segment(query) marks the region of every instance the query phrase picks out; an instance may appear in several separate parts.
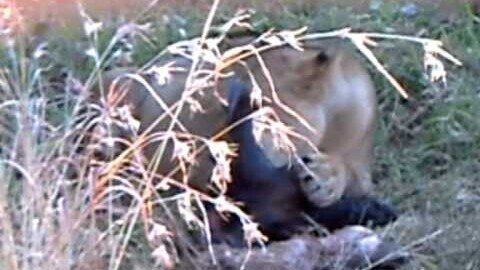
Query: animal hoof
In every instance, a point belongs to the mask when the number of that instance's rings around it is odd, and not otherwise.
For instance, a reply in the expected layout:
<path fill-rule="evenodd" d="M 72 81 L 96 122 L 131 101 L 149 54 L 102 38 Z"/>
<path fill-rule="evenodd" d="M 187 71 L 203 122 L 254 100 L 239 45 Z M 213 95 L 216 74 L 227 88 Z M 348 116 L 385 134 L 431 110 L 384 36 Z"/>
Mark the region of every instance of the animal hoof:
<path fill-rule="evenodd" d="M 395 221 L 398 217 L 398 211 L 391 205 L 376 198 L 372 197 L 361 197 L 363 198 L 358 198 L 354 201 L 352 201 L 352 213 L 353 219 L 358 221 L 358 224 L 376 226 L 382 226 L 386 225 L 391 222 Z"/>

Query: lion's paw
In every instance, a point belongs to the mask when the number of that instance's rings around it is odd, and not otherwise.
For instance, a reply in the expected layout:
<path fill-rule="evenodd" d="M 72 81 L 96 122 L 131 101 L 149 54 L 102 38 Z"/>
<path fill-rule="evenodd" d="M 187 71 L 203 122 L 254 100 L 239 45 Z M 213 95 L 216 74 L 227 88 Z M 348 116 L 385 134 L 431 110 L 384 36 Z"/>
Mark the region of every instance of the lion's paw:
<path fill-rule="evenodd" d="M 296 172 L 300 180 L 300 185 L 308 200 L 315 205 L 319 207 L 326 206 L 338 200 L 343 194 L 345 187 L 345 176 L 344 169 L 334 163 L 325 155 L 316 154 L 314 155 L 306 155 L 302 157 L 300 162 L 295 167 Z"/>

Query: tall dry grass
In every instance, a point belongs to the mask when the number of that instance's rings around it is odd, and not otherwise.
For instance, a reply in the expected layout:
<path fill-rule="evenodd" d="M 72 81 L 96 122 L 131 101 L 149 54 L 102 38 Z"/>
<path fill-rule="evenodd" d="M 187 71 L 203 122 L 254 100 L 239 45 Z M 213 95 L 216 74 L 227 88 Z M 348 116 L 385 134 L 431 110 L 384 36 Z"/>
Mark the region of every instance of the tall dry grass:
<path fill-rule="evenodd" d="M 0 107 L 2 111 L 0 141 L 2 146 L 0 164 L 4 179 L 1 186 L 0 217 L 2 224 L 0 235 L 2 241 L 0 267 L 8 269 L 119 269 L 127 256 L 134 232 L 142 229 L 146 244 L 150 246 L 152 259 L 163 268 L 172 268 L 178 260 L 177 247 L 187 255 L 193 247 L 189 239 L 182 239 L 180 231 L 173 237 L 173 230 L 181 231 L 184 226 L 178 218 L 182 216 L 188 227 L 201 228 L 209 240 L 208 222 L 202 201 L 208 201 L 227 212 L 233 212 L 240 217 L 252 242 L 263 237 L 249 216 L 224 197 L 213 198 L 189 187 L 186 180 L 177 181 L 168 176 L 159 176 L 149 169 L 157 161 L 145 162 L 141 152 L 143 146 L 156 141 L 174 141 L 177 150 L 175 156 L 180 165 L 176 170 L 186 170 L 199 151 L 207 148 L 218 161 L 216 185 L 224 192 L 229 176 L 229 162 L 232 156 L 227 144 L 214 138 L 202 138 L 193 134 L 177 133 L 170 129 L 160 133 L 150 134 L 148 129 L 138 135 L 138 122 L 131 115 L 127 105 L 119 104 L 123 94 L 107 93 L 107 89 L 100 89 L 101 95 L 97 102 L 91 103 L 90 89 L 101 84 L 103 70 L 112 57 L 112 51 L 117 43 L 132 40 L 144 30 L 140 25 L 129 23 L 119 27 L 103 53 L 98 50 L 98 34 L 102 29 L 102 24 L 90 18 L 80 5 L 79 10 L 90 47 L 86 53 L 96 64 L 85 82 L 78 80 L 68 71 L 60 76 L 46 44 L 42 43 L 32 48 L 22 22 L 22 16 L 15 7 L 6 2 L 4 24 L 5 66 L 2 70 Z M 193 51 L 197 59 L 197 67 L 192 68 L 190 79 L 192 85 L 201 81 L 211 83 L 214 77 L 212 72 L 207 79 L 196 77 L 206 63 L 200 63 L 199 49 Z M 189 93 L 175 105 L 178 114 L 182 106 L 192 106 L 196 104 Z M 213 11 L 202 38 L 191 43 L 196 46 L 204 42 L 213 17 Z M 114 137 L 117 129 L 125 130 L 131 135 L 129 139 Z M 173 188 L 181 191 L 167 197 L 160 191 Z M 161 77 L 163 68 L 147 70 Z M 131 79 L 143 81 L 139 74 L 130 74 Z M 203 143 L 202 149 L 193 149 L 197 142 Z M 107 152 L 118 147 L 125 150 L 118 152 Z M 179 49 L 184 49 L 183 44 L 177 44 Z M 160 154 L 157 159 L 167 158 Z"/>
<path fill-rule="evenodd" d="M 174 268 L 180 258 L 193 258 L 197 251 L 189 232 L 193 228 L 203 232 L 207 247 L 212 252 L 206 211 L 203 201 L 213 204 L 218 211 L 237 215 L 242 222 L 248 244 L 265 240 L 254 221 L 235 204 L 223 195 L 230 180 L 229 166 L 234 154 L 228 144 L 220 139 L 229 129 L 225 130 L 211 138 L 174 131 L 174 127 L 179 126 L 178 115 L 182 109 L 201 110 L 193 95 L 211 88 L 229 66 L 251 56 L 261 58 L 259 52 L 282 46 L 291 46 L 301 51 L 303 40 L 326 38 L 342 38 L 351 40 L 376 68 L 405 95 L 405 91 L 381 64 L 369 48 L 377 44 L 372 39 L 404 39 L 421 44 L 425 51 L 425 64 L 434 79 L 444 79 L 445 69 L 438 56 L 443 56 L 455 63 L 456 59 L 441 49 L 441 43 L 432 40 L 371 33 L 356 33 L 346 29 L 325 33 L 305 34 L 306 29 L 267 32 L 252 44 L 223 51 L 219 49 L 226 33 L 233 27 L 248 27 L 249 14 L 240 13 L 221 27 L 220 35 L 212 38 L 209 33 L 220 1 L 215 1 L 199 38 L 173 44 L 157 57 L 167 53 L 183 55 L 193 60 L 182 98 L 157 119 L 170 118 L 172 124 L 168 130 L 152 133 L 150 128 L 139 131 L 139 123 L 131 114 L 128 105 L 121 103 L 123 93 L 109 93 L 107 89 L 100 88 L 101 95 L 97 102 L 90 102 L 90 89 L 101 84 L 103 71 L 111 62 L 116 44 L 123 41 L 134 45 L 137 38 L 148 37 L 148 27 L 132 21 L 120 26 L 104 51 L 100 51 L 98 36 L 103 27 L 102 23 L 92 19 L 80 5 L 79 10 L 89 48 L 85 53 L 96 63 L 85 81 L 80 80 L 67 70 L 61 77 L 46 43 L 32 44 L 23 23 L 22 15 L 11 2 L 3 1 L 0 26 L 2 31 L 4 65 L 0 72 L 0 171 L 3 178 L 0 184 L 0 269 L 121 269 L 132 257 L 131 252 L 138 243 L 138 233 L 145 239 L 152 263 L 167 269 Z M 211 184 L 221 191 L 216 198 L 189 187 L 187 178 L 173 179 L 174 172 L 181 171 L 185 177 L 196 156 L 202 151 L 210 151 L 216 162 Z M 141 76 L 146 73 L 152 74 L 159 80 L 168 80 L 170 70 L 168 66 L 155 66 L 156 58 L 136 73 L 127 75 L 131 79 L 143 84 L 160 106 L 165 106 L 156 92 Z M 257 114 L 267 126 L 274 127 L 280 141 L 290 149 L 287 130 L 267 106 Z M 153 169 L 163 158 L 175 158 L 179 165 L 170 175 L 157 175 Z M 157 158 L 146 161 L 142 154 L 142 148 L 151 143 L 162 142 Z M 162 152 L 168 140 L 175 143 L 175 157 L 165 157 Z M 274 96 L 274 102 L 289 113 L 296 114 Z M 129 138 L 115 136 L 118 129 L 128 132 Z M 262 101 L 262 95 L 256 92 L 257 102 Z M 178 190 L 173 195 L 166 190 Z M 270 76 L 265 65 L 265 75 Z"/>

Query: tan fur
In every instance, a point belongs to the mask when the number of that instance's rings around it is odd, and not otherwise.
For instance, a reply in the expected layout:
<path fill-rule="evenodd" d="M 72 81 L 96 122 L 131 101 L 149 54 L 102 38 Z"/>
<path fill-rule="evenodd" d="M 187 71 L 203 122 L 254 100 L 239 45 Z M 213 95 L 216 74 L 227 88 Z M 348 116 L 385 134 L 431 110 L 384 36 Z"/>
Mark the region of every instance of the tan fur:
<path fill-rule="evenodd" d="M 370 170 L 373 126 L 376 105 L 375 92 L 367 72 L 355 58 L 336 44 L 314 42 L 308 46 L 303 53 L 288 47 L 284 47 L 264 52 L 262 56 L 273 78 L 278 95 L 283 102 L 303 116 L 318 132 L 313 133 L 300 124 L 295 118 L 276 108 L 282 120 L 312 141 L 319 149 L 328 155 L 328 160 L 320 160 L 311 148 L 301 141 L 296 141 L 300 156 L 311 156 L 314 162 L 308 165 L 310 169 L 299 173 L 305 176 L 311 175 L 314 179 L 303 185 L 312 201 L 319 205 L 327 205 L 344 195 L 350 196 L 369 194 L 372 189 Z M 179 117 L 189 132 L 203 136 L 211 136 L 224 127 L 226 109 L 216 100 L 211 91 L 206 91 L 204 96 L 199 99 L 206 109 L 206 113 L 193 115 L 185 107 Z M 159 105 L 140 84 L 134 82 L 126 99 L 131 103 L 135 113 L 141 122 L 141 131 L 151 125 L 163 112 Z M 184 87 L 186 73 L 176 73 L 165 87 L 157 85 L 152 78 L 148 80 L 166 103 L 170 105 L 179 99 Z M 257 60 L 252 56 L 246 62 L 263 90 L 267 90 L 267 97 L 271 94 L 268 84 Z M 284 165 L 288 160 L 287 154 L 275 150 L 268 136 L 262 142 L 269 157 L 278 165 Z M 116 70 L 105 74 L 105 84 L 109 85 L 112 79 L 131 70 Z M 171 170 L 173 163 L 164 158 L 158 171 L 165 173 Z M 199 162 L 200 174 L 195 176 L 205 180 L 209 178 L 205 163 Z M 246 81 L 250 80 L 244 68 L 239 66 L 233 69 Z M 164 61 L 177 60 L 176 66 L 189 67 L 189 62 L 178 57 Z M 147 157 L 152 158 L 158 145 L 151 145 L 145 149 Z M 170 121 L 163 121 L 159 126 L 155 127 L 155 131 L 164 130 Z M 319 52 L 327 56 L 327 61 L 318 60 Z M 225 94 L 221 82 L 219 88 L 220 94 Z"/>

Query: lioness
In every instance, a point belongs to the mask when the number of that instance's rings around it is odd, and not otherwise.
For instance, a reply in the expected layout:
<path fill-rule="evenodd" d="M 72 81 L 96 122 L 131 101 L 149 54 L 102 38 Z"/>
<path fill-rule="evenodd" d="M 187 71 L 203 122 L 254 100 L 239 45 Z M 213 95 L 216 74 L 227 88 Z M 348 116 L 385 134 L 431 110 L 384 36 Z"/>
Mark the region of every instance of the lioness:
<path fill-rule="evenodd" d="M 305 51 L 299 51 L 287 46 L 264 51 L 261 56 L 270 73 L 280 100 L 304 118 L 316 131 L 311 131 L 290 114 L 279 108 L 274 106 L 281 119 L 311 141 L 321 151 L 326 154 L 327 159 L 321 158 L 303 140 L 295 140 L 299 156 L 303 156 L 308 169 L 301 173 L 304 188 L 309 199 L 319 206 L 327 206 L 338 200 L 343 196 L 359 196 L 371 194 L 373 188 L 370 173 L 373 125 L 375 118 L 376 101 L 374 88 L 366 71 L 356 58 L 335 43 L 315 41 L 305 44 Z M 201 96 L 196 96 L 204 112 L 193 114 L 186 105 L 179 115 L 180 122 L 186 131 L 202 136 L 211 136 L 225 127 L 226 109 L 218 100 L 213 91 L 204 91 Z M 140 131 L 144 131 L 162 115 L 165 111 L 141 82 L 122 79 L 114 85 L 119 86 L 128 81 L 128 92 L 124 98 L 140 121 Z M 159 82 L 149 75 L 144 78 L 167 106 L 172 105 L 181 98 L 191 61 L 182 57 L 172 57 L 157 63 L 161 65 L 170 63 L 176 70 L 166 82 Z M 272 97 L 272 90 L 257 58 L 253 56 L 244 60 L 267 97 Z M 272 138 L 266 134 L 262 140 L 265 151 L 275 165 L 285 165 L 289 160 L 289 156 L 273 147 Z M 103 75 L 104 89 L 117 92 L 119 87 L 112 87 L 112 80 L 136 70 L 127 68 L 110 71 Z M 209 178 L 208 163 L 212 161 L 206 158 L 199 161 L 200 173 L 193 177 L 199 178 Z M 167 174 L 175 164 L 170 158 L 162 158 L 158 171 Z M 242 80 L 249 82 L 250 78 L 244 66 L 236 65 L 232 69 Z M 159 147 L 157 142 L 145 146 L 146 158 L 152 158 Z M 166 130 L 172 118 L 166 117 L 151 130 L 156 131 Z M 225 88 L 223 80 L 219 80 L 217 88 L 219 95 L 225 97 Z M 238 38 L 231 43 L 236 45 L 250 41 Z M 165 153 L 169 156 L 173 150 L 173 145 L 169 144 Z"/>
<path fill-rule="evenodd" d="M 285 240 L 306 227 L 309 223 L 304 214 L 306 214 L 317 223 L 332 231 L 342 228 L 348 225 L 364 225 L 381 226 L 397 219 L 396 211 L 385 204 L 378 202 L 375 198 L 366 196 L 358 197 L 344 197 L 326 207 L 319 207 L 308 200 L 301 188 L 299 176 L 293 167 L 286 165 L 279 167 L 275 166 L 265 154 L 264 150 L 257 143 L 253 133 L 254 127 L 253 120 L 247 117 L 257 110 L 256 106 L 251 101 L 251 92 L 247 84 L 237 78 L 231 80 L 227 83 L 228 95 L 228 115 L 227 124 L 233 125 L 237 123 L 229 133 L 231 140 L 238 145 L 238 155 L 232 164 L 232 176 L 233 180 L 228 189 L 227 194 L 230 198 L 242 203 L 242 208 L 253 217 L 269 240 Z M 241 222 L 235 217 L 226 220 L 219 217 L 215 211 L 208 209 L 212 239 L 218 242 L 226 242 L 232 245 L 241 245 L 243 242 Z"/>

